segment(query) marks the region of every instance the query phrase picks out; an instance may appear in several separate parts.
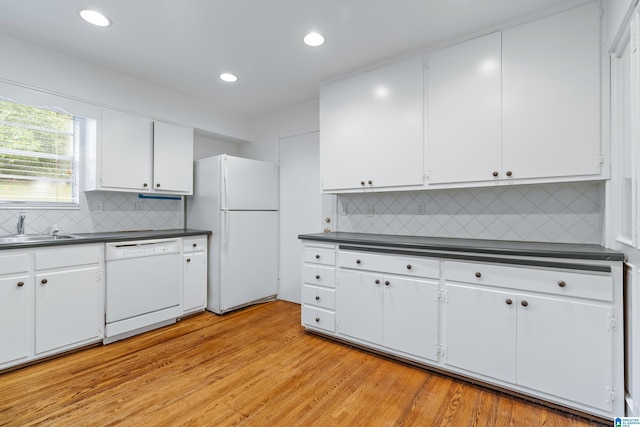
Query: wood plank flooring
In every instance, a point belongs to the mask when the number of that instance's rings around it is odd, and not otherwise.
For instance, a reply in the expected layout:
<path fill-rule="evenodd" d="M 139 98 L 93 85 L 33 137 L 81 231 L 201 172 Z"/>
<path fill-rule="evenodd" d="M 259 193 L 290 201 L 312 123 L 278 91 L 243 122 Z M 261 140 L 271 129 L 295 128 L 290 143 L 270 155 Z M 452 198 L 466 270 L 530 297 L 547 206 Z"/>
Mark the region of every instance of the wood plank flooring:
<path fill-rule="evenodd" d="M 88 349 L 0 375 L 0 426 L 388 426 L 596 426 L 600 424 L 366 352 L 307 333 L 300 325 L 300 305 L 278 301 L 255 306 L 222 316 L 204 313 L 187 318 L 171 326 L 112 344 Z"/>

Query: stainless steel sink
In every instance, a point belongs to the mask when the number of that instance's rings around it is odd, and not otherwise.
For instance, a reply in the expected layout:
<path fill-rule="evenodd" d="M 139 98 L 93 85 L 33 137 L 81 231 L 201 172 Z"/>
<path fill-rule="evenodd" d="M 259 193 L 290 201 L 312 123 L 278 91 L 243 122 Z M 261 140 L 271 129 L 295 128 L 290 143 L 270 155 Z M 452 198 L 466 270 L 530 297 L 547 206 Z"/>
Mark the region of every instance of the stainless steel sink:
<path fill-rule="evenodd" d="M 78 239 L 82 237 L 71 235 L 9 235 L 7 236 L 0 236 L 0 244 L 28 243 L 29 242 L 42 242 L 59 240 Z"/>

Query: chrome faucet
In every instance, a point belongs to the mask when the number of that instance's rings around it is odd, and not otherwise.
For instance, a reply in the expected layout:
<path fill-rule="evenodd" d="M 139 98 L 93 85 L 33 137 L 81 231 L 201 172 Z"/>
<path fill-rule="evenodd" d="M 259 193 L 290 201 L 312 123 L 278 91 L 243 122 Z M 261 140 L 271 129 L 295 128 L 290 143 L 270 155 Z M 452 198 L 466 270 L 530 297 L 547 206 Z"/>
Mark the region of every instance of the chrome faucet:
<path fill-rule="evenodd" d="M 26 215 L 24 211 L 21 211 L 19 214 L 17 226 L 17 234 L 20 235 L 24 235 L 25 223 L 25 221 Z"/>

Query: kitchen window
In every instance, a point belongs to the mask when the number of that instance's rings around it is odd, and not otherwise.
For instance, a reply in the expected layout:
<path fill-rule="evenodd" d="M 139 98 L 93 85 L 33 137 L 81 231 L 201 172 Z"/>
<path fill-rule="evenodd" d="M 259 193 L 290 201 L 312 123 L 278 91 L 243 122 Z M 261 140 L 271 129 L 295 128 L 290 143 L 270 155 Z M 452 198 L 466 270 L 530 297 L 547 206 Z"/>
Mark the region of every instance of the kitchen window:
<path fill-rule="evenodd" d="M 78 207 L 78 161 L 82 119 L 71 115 L 59 109 L 31 107 L 0 98 L 0 206 L 9 207 Z"/>

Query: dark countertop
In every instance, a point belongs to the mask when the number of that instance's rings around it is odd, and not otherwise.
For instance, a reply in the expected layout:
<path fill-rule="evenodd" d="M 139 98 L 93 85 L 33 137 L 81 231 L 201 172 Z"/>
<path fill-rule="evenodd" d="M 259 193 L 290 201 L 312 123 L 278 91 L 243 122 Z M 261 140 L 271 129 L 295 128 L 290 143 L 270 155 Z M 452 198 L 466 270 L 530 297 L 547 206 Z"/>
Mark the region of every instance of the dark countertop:
<path fill-rule="evenodd" d="M 329 233 L 303 234 L 297 237 L 302 240 L 349 245 L 373 246 L 402 249 L 427 250 L 446 252 L 458 252 L 484 254 L 535 257 L 615 261 L 624 261 L 625 257 L 623 253 L 608 249 L 600 245 L 590 244 L 573 244 L 488 240 L 474 239 L 446 238 L 361 233 L 339 232 L 331 232 Z"/>
<path fill-rule="evenodd" d="M 48 246 L 58 246 L 93 243 L 103 243 L 125 241 L 155 239 L 182 237 L 200 235 L 210 235 L 213 233 L 208 230 L 186 229 L 168 229 L 166 230 L 153 230 L 131 231 L 92 233 L 73 233 L 74 238 L 56 240 L 33 242 L 5 243 L 0 245 L 0 250 L 9 249 L 17 249 Z"/>

